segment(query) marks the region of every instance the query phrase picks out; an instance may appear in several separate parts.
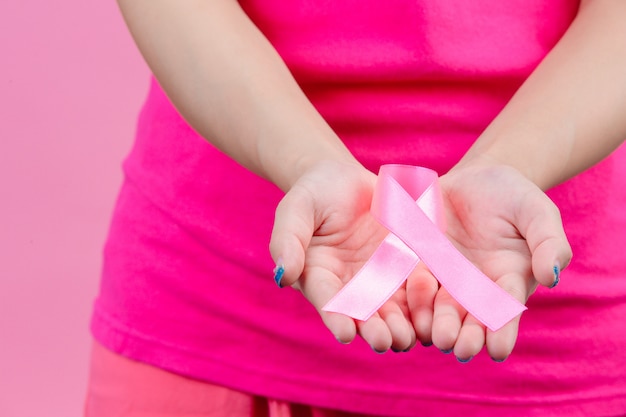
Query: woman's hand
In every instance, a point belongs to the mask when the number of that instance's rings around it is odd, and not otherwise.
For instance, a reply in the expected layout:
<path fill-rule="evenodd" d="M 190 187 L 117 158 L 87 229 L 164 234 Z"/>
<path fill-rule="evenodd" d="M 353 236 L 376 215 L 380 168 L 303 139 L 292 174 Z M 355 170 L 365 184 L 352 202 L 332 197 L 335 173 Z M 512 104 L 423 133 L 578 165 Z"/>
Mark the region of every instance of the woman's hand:
<path fill-rule="evenodd" d="M 457 248 L 483 272 L 519 301 L 524 304 L 539 284 L 549 287 L 556 285 L 560 271 L 568 265 L 572 255 L 562 225 L 558 209 L 542 191 L 515 169 L 477 158 L 456 167 L 440 179 L 448 224 L 447 235 Z M 418 337 L 422 342 L 427 341 L 431 330 L 433 343 L 444 352 L 454 348 L 454 354 L 462 361 L 468 360 L 479 352 L 485 344 L 490 355 L 495 360 L 502 361 L 511 353 L 517 337 L 520 318 L 515 319 L 496 332 L 492 332 L 470 315 L 441 287 L 437 293 L 431 306 L 429 300 L 412 288 L 433 288 L 434 278 L 423 268 L 419 274 L 414 274 L 407 285 L 409 302 Z"/>
<path fill-rule="evenodd" d="M 372 254 L 388 232 L 370 215 L 370 205 L 376 176 L 358 164 L 325 161 L 315 165 L 293 185 L 278 206 L 270 246 L 272 257 L 285 269 L 280 285 L 296 287 L 315 306 L 325 324 L 340 342 L 349 343 L 358 332 L 375 351 L 383 352 L 391 348 L 398 351 L 409 349 L 416 341 L 415 333 L 410 322 L 406 294 L 404 286 L 365 323 L 341 314 L 322 311 L 322 307 L 352 278 Z"/>

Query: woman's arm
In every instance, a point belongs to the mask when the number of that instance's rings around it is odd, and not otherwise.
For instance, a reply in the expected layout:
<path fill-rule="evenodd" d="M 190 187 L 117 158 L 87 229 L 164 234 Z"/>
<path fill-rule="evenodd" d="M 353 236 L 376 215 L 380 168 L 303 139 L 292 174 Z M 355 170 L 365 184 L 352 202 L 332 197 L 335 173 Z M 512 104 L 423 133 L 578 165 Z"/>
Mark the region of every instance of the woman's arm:
<path fill-rule="evenodd" d="M 626 139 L 626 23 L 626 2 L 615 0 L 588 0 L 582 2 L 579 12 L 568 31 L 522 86 L 503 110 L 480 137 L 463 159 L 461 165 L 476 158 L 512 166 L 544 190 L 572 177 L 603 159 Z"/>
<path fill-rule="evenodd" d="M 449 236 L 459 246 L 468 248 L 465 252 L 493 279 L 524 303 L 538 283 L 550 287 L 558 282 L 559 269 L 568 265 L 572 255 L 564 234 L 553 227 L 560 223 L 558 211 L 538 188 L 545 190 L 576 175 L 606 157 L 626 139 L 626 2 L 613 0 L 588 0 L 582 2 L 578 15 L 563 37 L 527 80 L 463 158 L 441 181 L 452 218 L 448 230 Z M 432 323 L 432 328 L 426 327 L 424 334 L 431 332 L 436 345 L 445 349 L 452 347 L 459 358 L 468 358 L 478 353 L 485 342 L 492 357 L 499 360 L 506 358 L 513 348 L 517 335 L 519 320 L 515 320 L 496 333 L 486 332 L 441 290 L 434 303 L 434 316 L 425 309 L 412 308 L 425 313 L 413 317 L 413 323 Z M 515 251 L 511 251 L 511 236 L 521 235 L 525 242 Z M 486 208 L 471 212 L 465 211 L 477 194 L 482 197 L 473 204 Z M 498 227 L 488 232 L 488 226 Z"/>
<path fill-rule="evenodd" d="M 391 346 L 403 351 L 415 343 L 415 335 L 405 306 L 406 297 L 399 296 L 385 305 L 376 316 L 364 323 L 358 323 L 346 316 L 321 311 L 322 307 L 356 271 L 385 233 L 368 214 L 374 175 L 358 163 L 304 95 L 278 54 L 234 0 L 188 0 L 184 1 L 158 0 L 119 0 L 120 7 L 132 34 L 150 68 L 179 112 L 197 132 L 240 164 L 289 192 L 286 201 L 298 201 L 294 204 L 281 204 L 288 209 L 277 212 L 277 222 L 285 226 L 284 233 L 274 233 L 272 240 L 272 255 L 284 268 L 282 284 L 297 287 L 316 308 L 330 331 L 342 342 L 350 342 L 358 332 L 376 351 L 385 351 Z"/>
<path fill-rule="evenodd" d="M 355 162 L 353 157 L 304 95 L 278 54 L 234 0 L 187 0 L 182 2 L 166 0 L 119 0 L 119 4 L 130 31 L 149 66 L 172 102 L 193 128 L 214 145 L 245 167 L 276 184 L 285 191 L 313 164 L 325 159 Z"/>

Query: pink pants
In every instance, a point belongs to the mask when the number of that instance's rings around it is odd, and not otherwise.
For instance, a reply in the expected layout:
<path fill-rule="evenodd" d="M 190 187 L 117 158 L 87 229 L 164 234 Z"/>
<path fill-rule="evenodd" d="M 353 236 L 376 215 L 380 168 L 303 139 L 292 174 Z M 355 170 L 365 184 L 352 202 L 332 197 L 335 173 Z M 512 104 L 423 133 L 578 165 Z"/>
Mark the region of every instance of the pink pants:
<path fill-rule="evenodd" d="M 85 410 L 85 417 L 176 417 L 180 416 L 193 417 L 367 417 L 362 415 L 312 407 L 256 396 L 180 376 L 149 365 L 133 361 L 110 351 L 95 341 L 92 350 L 90 375 Z"/>

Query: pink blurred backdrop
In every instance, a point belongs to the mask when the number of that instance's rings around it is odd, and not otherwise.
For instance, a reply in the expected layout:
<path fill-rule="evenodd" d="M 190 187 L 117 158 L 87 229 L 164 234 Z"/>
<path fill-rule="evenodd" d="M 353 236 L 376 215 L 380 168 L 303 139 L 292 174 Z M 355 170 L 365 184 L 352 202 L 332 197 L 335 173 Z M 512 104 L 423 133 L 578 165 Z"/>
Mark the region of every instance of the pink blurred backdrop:
<path fill-rule="evenodd" d="M 90 340 L 88 325 L 91 306 L 97 290 L 101 250 L 117 188 L 121 179 L 120 163 L 131 144 L 137 112 L 148 86 L 148 72 L 129 36 L 114 1 L 92 2 L 69 0 L 61 2 L 2 0 L 0 7 L 0 417 L 68 417 L 82 415 Z"/>

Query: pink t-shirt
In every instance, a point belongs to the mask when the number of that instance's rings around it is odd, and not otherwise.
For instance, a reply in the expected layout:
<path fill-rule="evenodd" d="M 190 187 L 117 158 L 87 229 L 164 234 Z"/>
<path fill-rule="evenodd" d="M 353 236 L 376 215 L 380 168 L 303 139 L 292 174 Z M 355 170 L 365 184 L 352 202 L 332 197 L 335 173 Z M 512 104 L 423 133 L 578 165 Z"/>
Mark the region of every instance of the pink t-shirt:
<path fill-rule="evenodd" d="M 577 416 L 626 414 L 626 194 L 626 148 L 621 148 L 600 164 L 548 193 L 560 208 L 576 256 L 555 290 L 539 289 L 528 303 L 515 352 L 505 363 L 494 363 L 484 351 L 465 365 L 433 348 L 418 347 L 407 353 L 377 355 L 361 340 L 343 346 L 327 331 L 312 306 L 296 291 L 276 288 L 271 276 L 273 265 L 267 249 L 275 206 L 283 194 L 273 185 L 244 170 L 196 134 L 177 113 L 155 81 L 139 119 L 136 144 L 124 164 L 126 177 L 114 214 L 105 253 L 101 290 L 95 306 L 92 329 L 97 340 L 118 353 L 177 373 L 260 395 L 325 407 L 391 416 L 433 415 L 442 416 Z M 428 166 L 444 174 L 463 154 L 557 41 L 575 16 L 579 4 L 570 0 L 380 1 L 247 0 L 241 2 L 248 14 L 276 47 L 315 106 L 354 153 L 373 172 L 384 162 Z"/>

